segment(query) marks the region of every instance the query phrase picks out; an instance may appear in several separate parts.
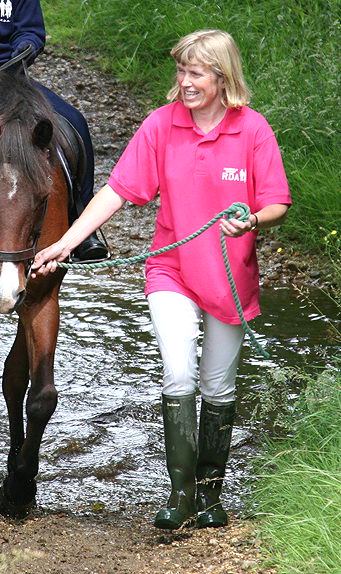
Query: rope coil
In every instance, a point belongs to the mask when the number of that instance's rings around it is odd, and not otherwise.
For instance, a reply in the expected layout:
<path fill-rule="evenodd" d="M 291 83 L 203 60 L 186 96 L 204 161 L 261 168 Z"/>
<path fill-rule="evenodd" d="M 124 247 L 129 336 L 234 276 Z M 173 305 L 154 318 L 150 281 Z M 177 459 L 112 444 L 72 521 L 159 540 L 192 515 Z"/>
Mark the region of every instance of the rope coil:
<path fill-rule="evenodd" d="M 235 216 L 238 211 L 240 213 L 239 220 L 244 221 L 248 220 L 250 213 L 249 207 L 245 203 L 235 202 L 228 208 L 218 213 L 209 221 L 199 229 L 185 238 L 162 248 L 126 258 L 118 258 L 101 262 L 93 263 L 71 263 L 57 262 L 58 267 L 66 269 L 100 269 L 112 267 L 117 267 L 142 262 L 148 258 L 160 255 L 185 244 L 194 239 L 204 232 L 220 219 L 223 217 L 230 219 Z M 265 359 L 269 359 L 270 355 L 260 344 L 245 319 L 243 311 L 231 269 L 226 246 L 225 235 L 221 232 L 220 239 L 223 257 L 228 280 L 241 324 L 244 331 L 250 338 L 251 343 Z"/>

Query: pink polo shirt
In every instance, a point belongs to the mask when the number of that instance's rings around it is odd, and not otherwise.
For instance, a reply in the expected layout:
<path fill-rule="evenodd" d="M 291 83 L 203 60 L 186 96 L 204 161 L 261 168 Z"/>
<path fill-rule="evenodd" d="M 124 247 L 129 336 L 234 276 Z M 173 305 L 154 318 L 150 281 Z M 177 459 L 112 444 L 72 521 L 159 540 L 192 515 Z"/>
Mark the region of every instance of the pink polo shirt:
<path fill-rule="evenodd" d="M 122 197 L 138 205 L 144 204 L 160 193 L 160 207 L 157 214 L 155 233 L 151 249 L 155 250 L 184 238 L 205 224 L 215 215 L 235 202 L 244 202 L 250 206 L 251 212 L 257 211 L 268 205 L 277 203 L 290 204 L 291 199 L 279 149 L 273 131 L 263 116 L 248 107 L 227 110 L 222 122 L 208 134 L 204 134 L 193 122 L 190 111 L 179 101 L 157 109 L 148 116 L 133 137 L 112 172 L 108 184 Z M 197 238 L 182 246 L 159 256 L 148 259 L 146 263 L 146 295 L 161 290 L 176 291 L 189 297 L 205 311 L 224 322 L 232 324 L 240 323 L 228 281 L 221 251 L 219 226 L 218 222 Z M 233 275 L 246 320 L 252 319 L 260 313 L 258 268 L 255 248 L 256 232 L 249 232 L 238 238 L 227 238 L 227 247 Z"/>

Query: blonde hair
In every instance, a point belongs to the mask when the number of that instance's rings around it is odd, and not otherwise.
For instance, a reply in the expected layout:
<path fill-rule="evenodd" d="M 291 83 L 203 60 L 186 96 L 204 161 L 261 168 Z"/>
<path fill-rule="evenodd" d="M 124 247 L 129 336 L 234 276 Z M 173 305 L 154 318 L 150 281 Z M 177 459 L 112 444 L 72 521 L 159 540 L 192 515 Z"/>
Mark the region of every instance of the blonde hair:
<path fill-rule="evenodd" d="M 172 49 L 170 53 L 176 62 L 183 65 L 187 65 L 195 63 L 209 67 L 214 72 L 223 79 L 223 85 L 222 104 L 227 108 L 235 108 L 248 104 L 250 100 L 250 92 L 245 81 L 243 74 L 240 54 L 238 48 L 231 35 L 226 32 L 219 30 L 208 29 L 194 32 L 183 37 L 178 42 Z M 181 100 L 181 94 L 179 85 L 176 81 L 166 96 L 169 101 Z"/>

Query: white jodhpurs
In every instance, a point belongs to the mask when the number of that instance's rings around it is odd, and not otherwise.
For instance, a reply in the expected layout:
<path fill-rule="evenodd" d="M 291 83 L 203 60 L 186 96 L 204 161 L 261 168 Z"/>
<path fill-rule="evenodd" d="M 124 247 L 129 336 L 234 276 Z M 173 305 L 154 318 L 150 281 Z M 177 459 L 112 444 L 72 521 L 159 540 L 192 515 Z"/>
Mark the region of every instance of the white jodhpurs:
<path fill-rule="evenodd" d="M 233 401 L 235 397 L 235 382 L 240 353 L 244 337 L 244 333 L 241 325 L 231 325 L 222 322 L 200 309 L 191 299 L 179 293 L 168 291 L 159 291 L 149 295 L 148 300 L 153 326 L 162 357 L 164 369 L 163 386 L 163 394 L 170 396 L 181 396 L 191 394 L 197 390 L 198 381 L 202 397 L 209 403 L 219 405 Z M 199 372 L 198 377 L 198 339 L 201 321 L 203 328 L 203 338 Z"/>

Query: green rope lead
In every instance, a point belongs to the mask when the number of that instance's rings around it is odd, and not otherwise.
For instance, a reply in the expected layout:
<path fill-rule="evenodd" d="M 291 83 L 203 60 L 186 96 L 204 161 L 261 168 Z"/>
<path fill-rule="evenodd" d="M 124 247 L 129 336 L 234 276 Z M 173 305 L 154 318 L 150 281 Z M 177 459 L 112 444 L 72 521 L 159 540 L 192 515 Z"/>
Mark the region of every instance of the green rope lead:
<path fill-rule="evenodd" d="M 231 269 L 226 246 L 225 236 L 223 232 L 221 232 L 220 239 L 224 262 L 227 275 L 233 297 L 241 324 L 245 333 L 249 336 L 251 343 L 259 352 L 265 359 L 269 359 L 270 355 L 260 344 L 257 340 L 253 332 L 245 319 L 243 311 L 240 300 L 238 295 L 236 286 Z"/>
<path fill-rule="evenodd" d="M 249 207 L 243 203 L 236 202 L 226 209 L 218 213 L 208 222 L 197 231 L 183 239 L 157 250 L 151 251 L 127 258 L 118 258 L 101 262 L 93 263 L 70 263 L 58 262 L 57 265 L 62 268 L 69 269 L 100 269 L 123 265 L 127 265 L 145 261 L 147 258 L 157 256 L 187 243 L 201 234 L 223 217 L 230 219 L 235 216 L 236 212 L 240 213 L 239 220 L 246 221 L 250 214 Z M 258 342 L 244 317 L 243 311 L 232 274 L 223 233 L 221 233 L 221 244 L 224 261 L 228 279 L 239 317 L 244 331 L 250 338 L 251 342 L 264 358 L 268 359 L 270 356 Z"/>

